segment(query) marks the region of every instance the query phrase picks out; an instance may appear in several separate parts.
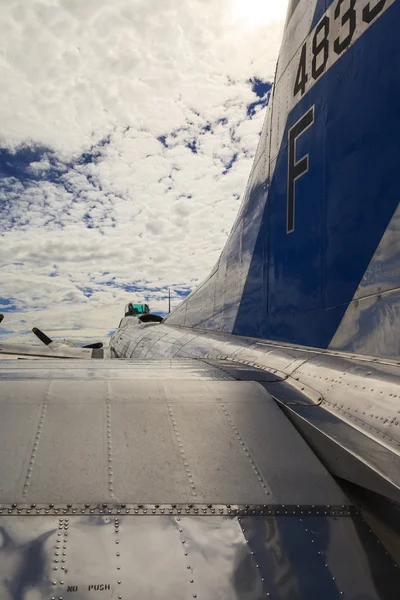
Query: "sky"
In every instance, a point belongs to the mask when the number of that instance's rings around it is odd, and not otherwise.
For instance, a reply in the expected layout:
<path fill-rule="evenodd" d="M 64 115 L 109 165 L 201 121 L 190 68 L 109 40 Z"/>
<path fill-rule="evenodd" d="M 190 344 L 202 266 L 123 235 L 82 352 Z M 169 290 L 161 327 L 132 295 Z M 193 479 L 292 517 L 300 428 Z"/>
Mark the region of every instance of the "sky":
<path fill-rule="evenodd" d="M 201 282 L 218 259 L 240 205 L 268 103 L 286 12 L 285 0 L 0 0 L 0 310 L 5 316 L 0 333 L 2 341 L 36 341 L 30 329 L 35 325 L 56 339 L 68 338 L 76 342 L 105 341 L 117 326 L 128 301 L 148 301 L 153 312 L 166 313 L 170 287 L 173 307 Z"/>

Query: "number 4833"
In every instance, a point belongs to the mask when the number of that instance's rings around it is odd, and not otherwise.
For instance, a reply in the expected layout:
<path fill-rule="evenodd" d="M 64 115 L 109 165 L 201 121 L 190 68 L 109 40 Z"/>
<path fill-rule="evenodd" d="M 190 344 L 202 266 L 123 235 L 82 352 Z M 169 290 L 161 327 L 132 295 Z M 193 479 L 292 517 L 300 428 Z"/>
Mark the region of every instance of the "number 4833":
<path fill-rule="evenodd" d="M 319 78 L 325 70 L 332 50 L 337 56 L 344 52 L 352 42 L 356 30 L 357 22 L 357 13 L 356 8 L 357 0 L 338 0 L 335 6 L 333 14 L 333 19 L 326 15 L 321 20 L 315 29 L 312 39 L 311 77 L 314 81 Z M 307 70 L 307 40 L 302 46 L 298 68 L 293 92 L 295 97 L 299 92 L 304 95 L 309 77 Z M 373 2 L 368 2 L 362 10 L 360 14 L 363 22 L 368 25 L 381 13 L 385 6 L 387 0 L 380 0 L 372 6 Z M 330 30 L 332 26 L 332 20 L 335 26 L 334 29 L 337 30 L 337 22 L 339 25 L 339 34 L 333 41 L 333 45 L 330 41 Z"/>

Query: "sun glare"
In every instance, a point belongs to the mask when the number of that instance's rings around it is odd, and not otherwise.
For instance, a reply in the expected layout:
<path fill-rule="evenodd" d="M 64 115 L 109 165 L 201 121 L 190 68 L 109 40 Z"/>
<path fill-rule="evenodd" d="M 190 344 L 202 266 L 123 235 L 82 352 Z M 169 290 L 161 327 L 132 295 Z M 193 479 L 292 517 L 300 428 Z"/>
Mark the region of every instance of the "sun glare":
<path fill-rule="evenodd" d="M 233 0 L 233 16 L 235 19 L 245 21 L 252 26 L 263 25 L 274 22 L 283 20 L 285 18 L 287 5 L 287 0 Z"/>

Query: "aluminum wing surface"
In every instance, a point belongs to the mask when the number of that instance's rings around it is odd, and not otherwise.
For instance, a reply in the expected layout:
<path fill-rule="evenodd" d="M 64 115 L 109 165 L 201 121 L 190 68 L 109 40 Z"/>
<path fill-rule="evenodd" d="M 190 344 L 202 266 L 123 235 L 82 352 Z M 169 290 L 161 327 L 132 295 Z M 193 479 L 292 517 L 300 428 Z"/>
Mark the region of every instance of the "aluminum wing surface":
<path fill-rule="evenodd" d="M 2 448 L 0 487 L 0 599 L 78 599 L 246 599 L 348 598 L 353 599 L 398 598 L 400 580 L 396 565 L 336 483 L 262 385 L 251 379 L 248 369 L 244 381 L 215 361 L 153 359 L 149 360 L 109 360 L 88 362 L 77 360 L 0 361 L 0 441 Z"/>

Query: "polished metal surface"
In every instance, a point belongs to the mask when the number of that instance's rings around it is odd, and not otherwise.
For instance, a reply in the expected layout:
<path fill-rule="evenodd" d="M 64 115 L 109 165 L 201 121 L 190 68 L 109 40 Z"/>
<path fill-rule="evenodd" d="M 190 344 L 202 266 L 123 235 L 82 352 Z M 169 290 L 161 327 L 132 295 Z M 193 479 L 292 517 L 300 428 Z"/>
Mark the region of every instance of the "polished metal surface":
<path fill-rule="evenodd" d="M 332 473 L 400 501 L 400 368 L 399 361 L 309 348 L 305 348 L 218 333 L 184 329 L 163 324 L 146 333 L 147 343 L 140 346 L 140 355 L 149 358 L 158 356 L 168 348 L 170 354 L 180 358 L 200 356 L 206 362 L 233 377 L 259 381 L 280 404 L 288 407 L 287 413 Z M 145 333 L 128 322 L 112 337 L 111 346 L 115 354 L 134 357 Z"/>
<path fill-rule="evenodd" d="M 249 545 L 265 583 L 264 594 L 281 599 L 321 599 L 350 598 L 354 600 L 376 598 L 397 598 L 399 590 L 399 570 L 372 532 L 365 525 L 359 517 L 337 519 L 320 517 L 291 518 L 279 517 L 273 519 L 244 517 L 240 522 Z"/>
<path fill-rule="evenodd" d="M 394 213 L 383 237 L 374 254 L 351 302 L 330 344 L 331 348 L 353 349 L 357 351 L 359 347 L 364 352 L 373 354 L 386 346 L 391 346 L 393 355 L 400 355 L 399 319 L 394 317 L 393 306 L 399 306 L 400 257 L 400 204 Z"/>
<path fill-rule="evenodd" d="M 301 599 L 338 599 L 342 597 L 352 600 L 397 600 L 400 583 L 399 570 L 359 517 L 303 517 L 285 516 L 265 517 L 249 516 L 245 517 L 168 515 L 164 516 L 101 515 L 45 516 L 38 517 L 14 515 L 0 516 L 0 597 L 4 600 L 45 600 L 103 598 L 107 600 L 159 600 L 201 598 L 208 600 L 259 600 L 268 597 L 280 600 Z"/>
<path fill-rule="evenodd" d="M 71 373 L 69 361 L 46 370 L 47 362 L 17 363 L 12 370 L 5 360 L 0 403 L 0 436 L 2 451 L 0 503 L 22 502 L 150 502 L 155 503 L 176 502 L 290 504 L 308 505 L 347 504 L 346 498 L 263 387 L 254 381 L 235 381 L 223 369 L 199 361 L 168 361 L 140 362 L 113 361 L 113 367 L 97 360 L 88 367 L 81 361 Z"/>
<path fill-rule="evenodd" d="M 209 364 L 203 361 L 183 358 L 171 361 L 167 359 L 138 360 L 127 360 L 119 361 L 111 359 L 99 361 L 93 361 L 90 365 L 80 360 L 46 360 L 46 362 L 38 360 L 26 362 L 16 361 L 0 361 L 0 381 L 45 379 L 82 380 L 110 380 L 119 379 L 154 380 L 158 379 L 169 380 L 234 380 L 228 373 L 220 369 L 215 365 Z M 4 383 L 4 393 L 7 393 L 7 384 Z"/>

